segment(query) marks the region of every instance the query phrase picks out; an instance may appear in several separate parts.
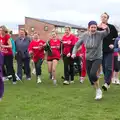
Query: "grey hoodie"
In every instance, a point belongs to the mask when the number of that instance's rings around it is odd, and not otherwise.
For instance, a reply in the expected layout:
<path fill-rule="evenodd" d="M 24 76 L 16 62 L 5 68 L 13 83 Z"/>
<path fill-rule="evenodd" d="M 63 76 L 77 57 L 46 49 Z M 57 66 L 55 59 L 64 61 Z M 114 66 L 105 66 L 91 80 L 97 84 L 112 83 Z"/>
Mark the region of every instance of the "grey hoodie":
<path fill-rule="evenodd" d="M 102 50 L 103 38 L 107 36 L 110 32 L 109 28 L 105 29 L 107 30 L 102 31 L 98 31 L 94 34 L 90 34 L 88 31 L 84 33 L 75 45 L 73 49 L 73 50 L 72 54 L 76 54 L 78 48 L 84 43 L 86 47 L 86 59 L 91 61 L 94 60 L 98 59 L 102 59 Z"/>

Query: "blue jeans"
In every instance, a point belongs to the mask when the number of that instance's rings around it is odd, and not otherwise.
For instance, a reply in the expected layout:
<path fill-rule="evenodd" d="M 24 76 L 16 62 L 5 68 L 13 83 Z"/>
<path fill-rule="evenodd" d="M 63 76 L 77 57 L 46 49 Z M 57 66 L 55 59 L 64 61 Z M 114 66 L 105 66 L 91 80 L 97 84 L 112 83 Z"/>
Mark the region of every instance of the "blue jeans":
<path fill-rule="evenodd" d="M 22 78 L 22 70 L 24 64 L 25 75 L 26 73 L 26 78 L 31 78 L 31 74 L 30 65 L 30 58 L 26 58 L 22 59 L 18 58 L 20 59 L 17 59 L 17 74 L 21 80 Z"/>
<path fill-rule="evenodd" d="M 102 63 L 104 76 L 105 84 L 106 82 L 109 86 L 110 85 L 112 76 L 113 66 L 113 53 L 103 53 L 103 59 Z"/>

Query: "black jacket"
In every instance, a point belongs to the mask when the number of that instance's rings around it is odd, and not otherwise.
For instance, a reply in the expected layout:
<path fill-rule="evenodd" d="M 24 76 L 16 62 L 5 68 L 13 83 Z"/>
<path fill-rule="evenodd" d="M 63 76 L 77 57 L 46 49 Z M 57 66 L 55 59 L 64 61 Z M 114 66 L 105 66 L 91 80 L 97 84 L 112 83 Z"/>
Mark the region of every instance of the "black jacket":
<path fill-rule="evenodd" d="M 109 53 L 114 51 L 114 49 L 110 49 L 109 46 L 111 44 L 115 45 L 114 44 L 115 38 L 119 37 L 118 36 L 118 32 L 115 27 L 114 25 L 108 24 L 107 24 L 110 29 L 110 34 L 106 37 L 103 39 L 103 53 Z M 98 28 L 99 31 L 102 31 L 104 29 Z"/>

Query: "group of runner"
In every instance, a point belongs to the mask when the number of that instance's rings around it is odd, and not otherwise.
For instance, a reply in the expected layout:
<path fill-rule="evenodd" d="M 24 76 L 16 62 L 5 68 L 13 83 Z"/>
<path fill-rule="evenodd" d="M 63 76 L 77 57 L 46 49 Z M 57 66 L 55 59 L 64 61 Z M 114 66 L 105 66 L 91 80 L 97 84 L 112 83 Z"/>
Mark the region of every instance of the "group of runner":
<path fill-rule="evenodd" d="M 6 79 L 12 79 L 15 85 L 17 80 L 22 80 L 22 71 L 23 69 L 27 80 L 31 80 L 31 75 L 30 62 L 32 58 L 33 64 L 35 68 L 34 72 L 32 72 L 36 74 L 36 79 L 38 84 L 42 82 L 41 76 L 42 74 L 42 65 L 45 58 L 46 58 L 48 65 L 49 78 L 53 80 L 53 84 L 57 86 L 56 68 L 60 59 L 64 60 L 63 61 L 64 67 L 64 80 L 63 85 L 69 85 L 74 83 L 74 63 L 77 63 L 79 74 L 80 79 L 80 83 L 83 83 L 86 76 L 86 70 L 90 82 L 92 86 L 94 86 L 96 90 L 96 94 L 95 99 L 98 100 L 102 98 L 102 91 L 99 84 L 99 76 L 101 72 L 101 67 L 103 68 L 104 80 L 104 84 L 102 87 L 105 92 L 109 89 L 112 79 L 112 83 L 120 84 L 119 80 L 120 60 L 119 54 L 120 50 L 120 38 L 116 29 L 114 25 L 108 23 L 109 16 L 106 12 L 101 15 L 101 23 L 99 24 L 95 21 L 90 21 L 88 24 L 88 30 L 82 36 L 71 34 L 71 26 L 65 26 L 65 33 L 61 40 L 56 30 L 51 31 L 50 39 L 47 41 L 41 40 L 38 32 L 34 32 L 33 36 L 29 36 L 25 30 L 26 29 L 19 29 L 19 37 L 13 41 L 9 32 L 5 26 L 0 26 L 0 99 L 2 98 L 4 90 L 3 78 Z M 15 72 L 13 62 L 13 57 L 15 57 L 17 62 L 17 75 Z"/>

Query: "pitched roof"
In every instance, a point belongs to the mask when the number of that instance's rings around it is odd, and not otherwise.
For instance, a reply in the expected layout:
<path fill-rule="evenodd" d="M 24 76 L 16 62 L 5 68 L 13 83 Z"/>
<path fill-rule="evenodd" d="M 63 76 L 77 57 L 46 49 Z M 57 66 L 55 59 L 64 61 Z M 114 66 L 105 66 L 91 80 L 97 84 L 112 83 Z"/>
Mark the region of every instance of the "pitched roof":
<path fill-rule="evenodd" d="M 79 29 L 83 28 L 81 29 L 87 29 L 81 26 L 72 24 L 65 22 L 58 21 L 54 20 L 40 19 L 36 18 L 26 17 L 27 18 L 36 20 L 46 23 L 50 24 L 61 27 L 69 26 L 73 28 Z"/>

